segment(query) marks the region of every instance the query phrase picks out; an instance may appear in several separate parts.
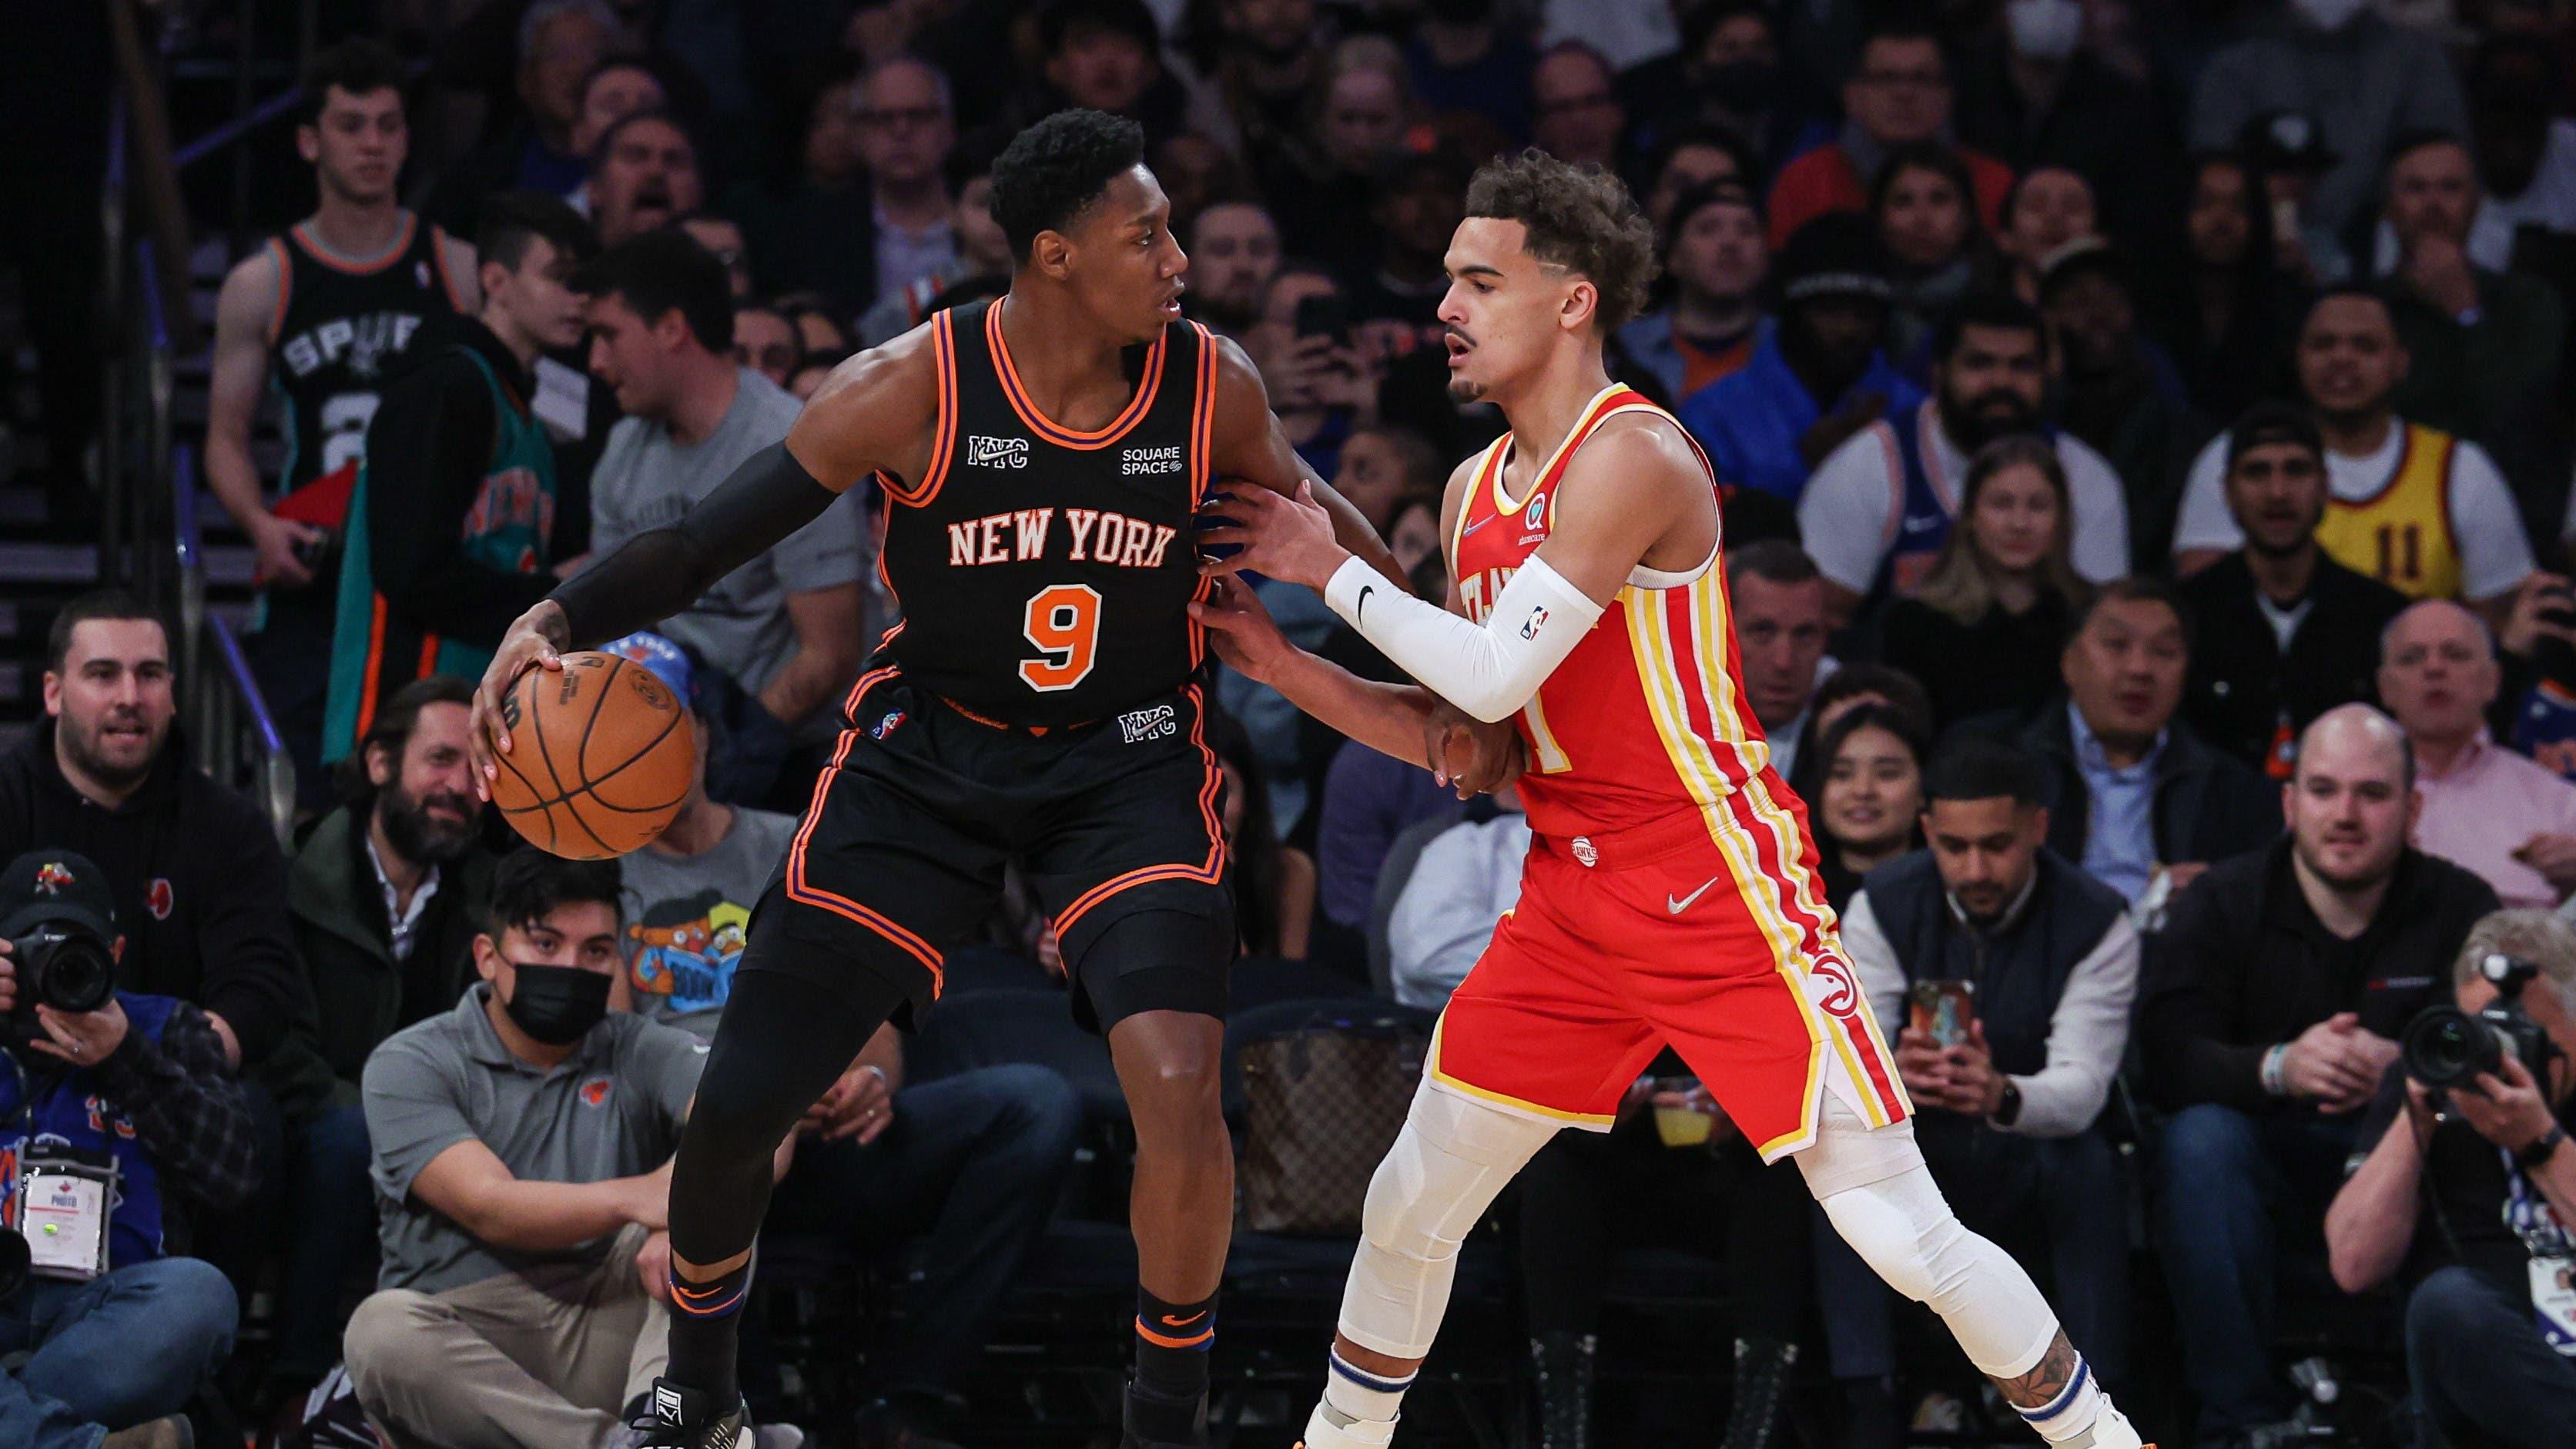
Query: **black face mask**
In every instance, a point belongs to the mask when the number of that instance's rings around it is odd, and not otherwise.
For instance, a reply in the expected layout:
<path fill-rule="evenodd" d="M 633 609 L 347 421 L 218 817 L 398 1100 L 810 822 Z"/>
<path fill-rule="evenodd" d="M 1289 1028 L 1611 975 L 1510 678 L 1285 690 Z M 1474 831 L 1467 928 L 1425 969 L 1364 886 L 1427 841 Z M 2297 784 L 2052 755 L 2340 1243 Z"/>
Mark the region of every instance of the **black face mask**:
<path fill-rule="evenodd" d="M 1740 114 L 1765 112 L 1777 102 L 1781 87 L 1781 67 L 1775 62 L 1757 60 L 1728 62 L 1707 72 L 1706 84 L 1711 97 L 1726 110 Z"/>
<path fill-rule="evenodd" d="M 513 995 L 503 1006 L 510 1019 L 533 1039 L 548 1046 L 565 1046 L 577 1041 L 605 1017 L 612 978 L 607 974 L 566 966 L 513 963 L 516 980 Z"/>

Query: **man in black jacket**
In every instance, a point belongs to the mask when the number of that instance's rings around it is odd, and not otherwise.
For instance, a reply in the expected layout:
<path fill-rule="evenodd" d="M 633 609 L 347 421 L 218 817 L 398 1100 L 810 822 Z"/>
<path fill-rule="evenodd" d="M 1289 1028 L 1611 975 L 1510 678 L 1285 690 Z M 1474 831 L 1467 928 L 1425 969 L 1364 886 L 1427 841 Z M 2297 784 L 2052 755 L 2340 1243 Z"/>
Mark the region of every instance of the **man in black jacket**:
<path fill-rule="evenodd" d="M 293 1121 L 287 1204 L 295 1226 L 285 1237 L 271 1396 L 306 1390 L 339 1359 L 341 1284 L 360 1266 L 375 1263 L 376 1211 L 367 1171 L 372 1157 L 360 1095 L 362 1072 L 374 1047 L 401 1028 L 448 1011 L 476 978 L 472 942 L 484 925 L 494 858 L 476 836 L 479 808 L 468 777 L 467 730 L 472 682 L 434 675 L 403 687 L 380 711 L 357 752 L 340 763 L 341 795 L 350 802 L 317 822 L 289 869 L 286 898 L 316 1011 L 313 1037 L 296 1036 L 276 1058 L 268 1078 Z"/>
<path fill-rule="evenodd" d="M 2110 1142 L 2095 1129 L 2126 1047 L 2139 967 L 2139 941 L 2120 896 L 2041 843 L 2049 828 L 2037 762 L 2006 743 L 1972 736 L 1945 746 L 1925 772 L 1924 848 L 1872 871 L 1843 913 L 1843 941 L 1878 1021 L 1898 1027 L 1896 1064 L 1918 1113 L 1916 1133 L 1936 1180 L 1969 1226 L 2052 1268 L 2051 1297 L 2106 1384 L 2123 1385 L 2128 1357 L 2128 1189 Z M 1852 1294 L 1828 1290 L 1825 1312 L 1839 1317 Z"/>
<path fill-rule="evenodd" d="M 2228 434 L 2225 497 L 2246 544 L 2177 585 L 2195 625 L 2182 714 L 2210 745 L 2280 780 L 2290 778 L 2294 741 L 2312 720 L 2335 705 L 2373 699 L 2380 633 L 2408 601 L 2397 589 L 2339 564 L 2316 543 L 2315 532 L 2326 506 L 2327 482 L 2323 442 L 2309 414 L 2283 403 L 2263 402 L 2248 410 Z"/>
<path fill-rule="evenodd" d="M 2149 1093 L 2171 1116 L 2158 1159 L 2161 1252 L 2185 1337 L 2187 1378 L 2202 1408 L 2202 1436 L 2240 1434 L 2288 1416 L 2290 1387 L 2269 1374 L 2273 1265 L 2285 1247 L 2319 1253 L 2324 1209 L 2355 1146 L 2354 1122 L 2397 1054 L 2396 1039 L 2417 1011 L 2447 996 L 2443 973 L 2473 924 L 2498 905 L 2485 881 L 2406 844 L 2417 811 L 2411 750 L 2396 723 L 2366 704 L 2328 710 L 2300 739 L 2295 776 L 2283 792 L 2291 836 L 2270 849 L 2223 862 L 2175 902 L 2152 965 L 2137 1029 Z"/>
<path fill-rule="evenodd" d="M 174 674 L 168 637 L 158 617 L 130 595 L 101 591 L 66 603 L 52 624 L 43 689 L 47 719 L 26 742 L 0 759 L 0 859 L 42 846 L 77 851 L 107 872 L 129 940 L 118 979 L 124 989 L 179 997 L 203 1008 L 233 1069 L 260 1062 L 290 1033 L 303 995 L 285 909 L 285 860 L 268 821 L 252 803 L 191 767 L 174 731 Z"/>
<path fill-rule="evenodd" d="M 2277 800 L 2249 768 L 2215 750 L 2176 717 L 2188 658 L 2184 614 L 2168 583 L 2145 577 L 2108 583 L 2080 609 L 2061 661 L 2068 696 L 2062 706 L 2044 709 L 2021 733 L 2021 742 L 2047 764 L 2048 846 L 2135 903 L 2188 884 L 2212 861 L 2261 847 L 2281 831 Z"/>

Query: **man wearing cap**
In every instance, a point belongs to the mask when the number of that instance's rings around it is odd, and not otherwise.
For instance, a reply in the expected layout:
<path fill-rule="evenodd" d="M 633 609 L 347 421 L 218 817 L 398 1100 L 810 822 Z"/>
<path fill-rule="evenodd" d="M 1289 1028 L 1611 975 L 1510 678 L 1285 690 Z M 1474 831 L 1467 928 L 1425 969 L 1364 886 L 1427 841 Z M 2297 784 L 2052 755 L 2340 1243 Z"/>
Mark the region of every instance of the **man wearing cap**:
<path fill-rule="evenodd" d="M 2328 555 L 2415 598 L 2449 598 L 2472 604 L 2518 653 L 2529 640 L 2511 624 L 2521 592 L 2535 576 L 2535 560 L 2513 497 L 2496 465 L 2479 445 L 2400 415 L 2393 399 L 2413 363 L 2399 338 L 2387 299 L 2371 291 L 2348 287 L 2328 290 L 2312 302 L 2295 344 L 2297 378 L 2325 447 L 2329 497 L 2317 538 Z M 2245 541 L 2227 506 L 2225 443 L 2214 440 L 2193 463 L 2173 538 L 2177 573 L 2189 575 Z"/>
<path fill-rule="evenodd" d="M 2132 569 L 2138 572 L 2158 572 L 2169 552 L 2173 524 L 2190 462 L 2215 430 L 2188 402 L 2183 382 L 2167 355 L 2138 332 L 2136 283 L 2128 263 L 2102 238 L 2088 237 L 2071 240 L 2041 260 L 2038 302 L 2060 361 L 2060 425 L 2104 456 L 2126 488 Z"/>
<path fill-rule="evenodd" d="M 2393 24 L 2361 0 L 2294 0 L 2268 18 L 2266 29 L 2219 52 L 2202 68 L 2192 100 L 2187 136 L 2193 149 L 2220 150 L 2237 142 L 2248 122 L 2268 112 L 2287 111 L 2314 118 L 2324 148 L 2338 158 L 2320 178 L 2302 213 L 2303 222 L 2329 233 L 2339 233 L 2370 207 L 2381 159 L 2394 138 L 2411 128 L 2432 128 L 2465 132 L 2466 109 L 2439 36 Z"/>
<path fill-rule="evenodd" d="M 1615 333 L 1618 348 L 1662 383 L 1666 395 L 1678 403 L 1744 366 L 1770 325 L 1760 310 L 1760 293 L 1771 260 L 1757 201 L 1740 181 L 1726 180 L 1694 187 L 1677 199 L 1667 224 L 1663 258 L 1674 285 L 1672 302 L 1632 320 Z"/>
<path fill-rule="evenodd" d="M 380 1288 L 357 1308 L 344 1335 L 345 1366 L 361 1406 L 397 1443 L 539 1445 L 597 1449 L 621 1445 L 667 1355 L 668 1169 L 708 1051 L 693 1035 L 608 1007 L 621 972 L 618 868 L 614 862 L 568 861 L 525 847 L 499 861 L 474 956 L 478 979 L 450 1009 L 391 1036 L 367 1062 L 362 1085 L 380 1218 Z M 788 1426 L 764 1425 L 741 1449 L 792 1449 L 803 1437 Z M 779 1143 L 776 1170 L 783 1172 L 791 1144 Z"/>
<path fill-rule="evenodd" d="M 763 1231 L 770 1236 L 823 1237 L 876 1256 L 926 1234 L 928 1246 L 901 1289 L 912 1330 L 870 1365 L 862 1444 L 954 1449 L 939 1433 L 1029 1250 L 1043 1232 L 1074 1156 L 1081 1111 L 1072 1087 L 1050 1068 L 1029 1063 L 984 1067 L 921 1083 L 907 1082 L 902 1037 L 891 1025 L 879 1029 L 801 1124 L 797 1161 L 778 1189 Z M 702 748 L 698 773 L 673 822 L 656 840 L 619 861 L 624 905 L 622 952 L 635 1010 L 711 1038 L 745 943 L 745 925 L 798 827 L 796 817 L 724 804 L 706 795 Z M 639 632 L 605 647 L 657 674 L 681 698 L 699 702 L 693 663 L 664 636 Z M 692 713 L 702 743 L 717 726 L 699 706 Z"/>
<path fill-rule="evenodd" d="M 2337 705 L 2373 699 L 2380 633 L 2408 602 L 2397 590 L 2335 561 L 2316 541 L 2328 494 L 2324 443 L 2307 413 L 2282 402 L 2264 402 L 2248 410 L 2224 439 L 2227 506 L 2245 542 L 2177 586 L 2195 624 L 2181 714 L 2208 743 L 2279 780 L 2290 778 L 2297 740 L 2312 720 Z"/>
<path fill-rule="evenodd" d="M 252 1118 L 230 1076 L 223 1043 L 202 1010 L 168 996 L 115 992 L 96 1011 L 65 1011 L 45 1001 L 46 991 L 71 984 L 60 964 L 80 947 L 56 943 L 78 937 L 112 960 L 124 951 L 106 873 L 77 852 L 41 847 L 0 869 L 0 1048 L 12 1066 L 0 1083 L 0 1206 L 27 1235 L 10 1234 L 0 1276 L 24 1281 L 0 1292 L 0 1355 L 29 1353 L 23 1365 L 0 1375 L 0 1442 L 32 1449 L 186 1449 L 192 1441 L 180 1411 L 204 1375 L 229 1356 L 238 1315 L 233 1289 L 218 1269 L 184 1255 L 188 1208 L 226 1209 L 247 1200 L 257 1183 Z"/>
<path fill-rule="evenodd" d="M 1677 416 L 1708 452 L 1719 482 L 1797 501 L 1816 462 L 1878 417 L 1905 413 L 1921 403 L 1924 393 L 1891 365 L 1883 351 L 1891 298 L 1886 261 L 1871 224 L 1859 216 L 1839 213 L 1817 219 L 1792 236 L 1774 265 L 1781 300 L 1777 321 L 1763 326 L 1746 365 L 1683 401 Z"/>

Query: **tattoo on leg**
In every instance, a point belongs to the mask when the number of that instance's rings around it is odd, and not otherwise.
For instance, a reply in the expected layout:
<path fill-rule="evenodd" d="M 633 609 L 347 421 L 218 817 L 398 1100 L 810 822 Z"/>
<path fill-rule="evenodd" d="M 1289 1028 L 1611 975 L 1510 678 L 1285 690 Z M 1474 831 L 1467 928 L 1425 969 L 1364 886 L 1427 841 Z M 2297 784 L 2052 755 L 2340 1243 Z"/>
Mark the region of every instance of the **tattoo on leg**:
<path fill-rule="evenodd" d="M 2026 1373 L 2009 1378 L 1995 1378 L 1995 1382 L 2008 1402 L 2021 1409 L 2033 1409 L 2047 1405 L 2063 1392 L 2075 1373 L 2079 1358 L 2062 1329 L 2054 1338 L 2038 1364 Z"/>

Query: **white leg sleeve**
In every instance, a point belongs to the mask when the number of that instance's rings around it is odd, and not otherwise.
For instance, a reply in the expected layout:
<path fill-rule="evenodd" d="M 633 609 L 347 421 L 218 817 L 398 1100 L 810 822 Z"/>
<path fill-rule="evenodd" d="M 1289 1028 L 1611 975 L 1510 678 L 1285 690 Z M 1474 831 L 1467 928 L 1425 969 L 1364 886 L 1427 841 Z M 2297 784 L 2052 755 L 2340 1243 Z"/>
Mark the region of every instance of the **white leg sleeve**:
<path fill-rule="evenodd" d="M 1836 1231 L 1885 1282 L 1908 1298 L 1928 1305 L 1941 1317 L 1972 1363 L 1989 1377 L 2012 1378 L 2038 1365 L 2060 1328 L 2053 1312 L 2028 1275 L 2010 1256 L 1962 1225 L 1938 1189 L 1914 1141 L 1910 1122 L 1871 1131 L 1852 1110 L 1828 1094 L 1817 1143 L 1795 1156 Z"/>
<path fill-rule="evenodd" d="M 1411 1360 L 1427 1355 L 1449 1299 L 1460 1244 L 1502 1188 L 1559 1129 L 1555 1125 L 1507 1112 L 1437 1088 L 1426 1078 L 1413 1100 L 1405 1126 L 1374 1174 L 1365 1203 L 1362 1236 L 1347 1283 L 1339 1328 L 1350 1341 L 1378 1353 Z"/>

